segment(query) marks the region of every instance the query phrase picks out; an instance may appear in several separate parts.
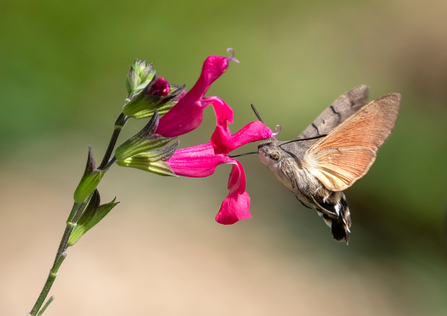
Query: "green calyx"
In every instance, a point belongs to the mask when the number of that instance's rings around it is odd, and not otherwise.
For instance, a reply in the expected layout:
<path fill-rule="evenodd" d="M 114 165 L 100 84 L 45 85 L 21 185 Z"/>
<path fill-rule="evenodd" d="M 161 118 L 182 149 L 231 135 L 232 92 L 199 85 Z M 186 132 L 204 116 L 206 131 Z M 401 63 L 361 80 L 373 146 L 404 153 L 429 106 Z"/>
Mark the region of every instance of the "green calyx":
<path fill-rule="evenodd" d="M 178 177 L 173 171 L 169 165 L 169 164 L 163 161 L 151 161 L 148 157 L 140 156 L 136 156 L 129 158 L 122 161 L 117 161 L 117 164 L 123 167 L 129 167 L 134 168 L 153 173 L 158 175 L 165 176 L 169 176 Z"/>
<path fill-rule="evenodd" d="M 121 166 L 126 167 L 130 167 L 147 171 L 160 175 L 171 176 L 176 176 L 168 164 L 165 162 L 173 156 L 179 145 L 179 140 L 169 146 L 165 146 L 174 139 L 154 134 L 158 126 L 159 118 L 158 111 L 155 109 L 154 115 L 148 123 L 142 130 L 120 146 L 115 150 L 116 163 Z"/>
<path fill-rule="evenodd" d="M 157 109 L 161 117 L 165 114 L 173 107 L 177 104 L 177 100 L 178 98 L 184 90 L 185 86 L 181 86 L 170 84 L 171 91 L 166 96 L 154 95 L 149 92 L 152 86 L 156 80 L 156 76 L 154 76 L 149 84 L 140 92 L 133 97 L 131 99 L 128 103 L 124 105 L 123 109 L 123 113 L 128 116 L 138 119 L 147 118 L 153 116 L 155 108 Z"/>
<path fill-rule="evenodd" d="M 167 176 L 176 176 L 169 165 L 165 161 L 169 159 L 173 156 L 179 145 L 180 141 L 178 140 L 173 144 L 166 147 L 162 147 L 141 152 L 137 152 L 135 149 L 135 155 L 129 156 L 123 155 L 121 160 L 117 158 L 116 162 L 119 166 L 128 167 L 134 168 L 150 172 L 160 175 Z M 146 144 L 147 148 L 149 148 L 151 144 Z M 144 146 L 139 147 L 143 148 Z"/>
<path fill-rule="evenodd" d="M 128 158 L 145 152 L 149 152 L 156 149 L 160 148 L 166 145 L 174 139 L 172 138 L 164 137 L 160 135 L 154 134 L 158 126 L 159 118 L 158 112 L 155 108 L 154 114 L 151 119 L 142 130 L 118 147 L 115 152 L 115 156 L 118 161 L 122 161 Z"/>

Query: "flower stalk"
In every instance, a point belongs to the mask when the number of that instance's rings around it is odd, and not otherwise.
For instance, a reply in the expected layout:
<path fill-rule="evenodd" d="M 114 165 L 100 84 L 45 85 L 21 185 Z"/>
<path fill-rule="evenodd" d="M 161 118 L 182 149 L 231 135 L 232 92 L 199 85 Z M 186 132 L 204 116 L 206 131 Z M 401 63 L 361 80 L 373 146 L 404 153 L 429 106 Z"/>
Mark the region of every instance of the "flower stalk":
<path fill-rule="evenodd" d="M 114 125 L 114 129 L 110 140 L 108 146 L 101 163 L 98 169 L 103 170 L 105 170 L 104 171 L 108 169 L 109 162 L 119 136 L 119 135 L 130 117 L 125 116 L 123 113 L 120 113 Z"/>
<path fill-rule="evenodd" d="M 272 137 L 272 131 L 261 122 L 252 122 L 235 134 L 231 134 L 228 125 L 233 122 L 233 111 L 224 101 L 217 97 L 206 97 L 205 95 L 212 83 L 227 71 L 230 61 L 238 62 L 234 57 L 234 50 L 231 57 L 210 56 L 205 60 L 200 77 L 190 91 L 186 93 L 183 86 L 171 84 L 163 77 L 157 77 L 155 69 L 144 61 L 136 60 L 131 67 L 126 79 L 127 96 L 122 111 L 115 122 L 113 131 L 106 150 L 98 168 L 90 146 L 85 171 L 74 193 L 74 204 L 66 222 L 66 226 L 48 276 L 43 288 L 28 316 L 41 316 L 53 300 L 53 295 L 44 303 L 63 263 L 67 256 L 67 248 L 74 245 L 84 234 L 96 225 L 119 203 L 114 200 L 101 206 L 99 192 L 97 188 L 106 173 L 113 164 L 139 169 L 163 176 L 207 177 L 213 174 L 216 167 L 222 164 L 231 164 L 232 168 L 228 182 L 228 195 L 222 203 L 215 220 L 222 224 L 232 224 L 242 219 L 251 217 L 249 210 L 250 198 L 246 190 L 246 178 L 241 164 L 227 153 L 247 143 L 266 139 Z M 196 129 L 202 122 L 204 109 L 211 104 L 216 116 L 216 128 L 208 143 L 178 150 L 179 142 L 177 137 Z M 138 133 L 123 143 L 115 150 L 116 145 L 121 132 L 130 118 L 138 119 L 151 118 L 147 125 Z"/>
<path fill-rule="evenodd" d="M 59 245 L 52 268 L 50 270 L 49 274 L 42 290 L 36 302 L 31 311 L 27 316 L 37 316 L 40 312 L 40 316 L 53 300 L 51 297 L 41 310 L 41 308 L 58 274 L 59 269 L 63 262 L 67 256 L 66 250 L 69 238 L 75 226 L 77 221 L 80 217 L 78 214 L 82 213 L 81 209 L 86 206 L 84 204 L 74 203 L 72 210 L 66 223 L 66 227 Z"/>
<path fill-rule="evenodd" d="M 75 229 L 79 220 L 90 201 L 91 195 L 89 195 L 85 201 L 78 203 L 75 202 L 66 222 L 66 227 L 58 247 L 53 264 L 43 288 L 30 312 L 27 316 L 41 316 L 54 299 L 54 295 L 50 297 L 43 307 L 42 306 L 46 299 L 58 274 L 59 269 L 67 256 L 66 251 L 69 245 L 69 241 L 74 229 Z M 113 132 L 106 151 L 102 160 L 102 162 L 98 169 L 104 172 L 113 164 L 108 162 L 115 159 L 110 159 L 117 141 L 119 135 L 129 118 L 122 113 L 118 117 L 115 123 Z M 86 169 L 90 168 L 88 163 L 88 165 Z"/>

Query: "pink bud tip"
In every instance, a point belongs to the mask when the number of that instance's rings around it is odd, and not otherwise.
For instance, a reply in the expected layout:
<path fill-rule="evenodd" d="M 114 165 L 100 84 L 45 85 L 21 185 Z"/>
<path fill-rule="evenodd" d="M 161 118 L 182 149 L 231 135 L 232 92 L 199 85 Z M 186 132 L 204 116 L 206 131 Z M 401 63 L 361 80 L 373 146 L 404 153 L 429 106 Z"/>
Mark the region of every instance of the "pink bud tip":
<path fill-rule="evenodd" d="M 228 62 L 229 61 L 233 61 L 239 63 L 239 61 L 238 60 L 234 58 L 234 53 L 235 55 L 234 49 L 230 48 L 229 49 L 228 47 L 227 52 L 230 52 L 231 50 L 232 55 L 229 57 L 227 57 Z"/>
<path fill-rule="evenodd" d="M 163 77 L 158 77 L 151 87 L 149 91 L 149 94 L 153 95 L 162 96 L 162 97 L 167 96 L 170 92 L 171 91 L 170 86 L 166 79 Z"/>

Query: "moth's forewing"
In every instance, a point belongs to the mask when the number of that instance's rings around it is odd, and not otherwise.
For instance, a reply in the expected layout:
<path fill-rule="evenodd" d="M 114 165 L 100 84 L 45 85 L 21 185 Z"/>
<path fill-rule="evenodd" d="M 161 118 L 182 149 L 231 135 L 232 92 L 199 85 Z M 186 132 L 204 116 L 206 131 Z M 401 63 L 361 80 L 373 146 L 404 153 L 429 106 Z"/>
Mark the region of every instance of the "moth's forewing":
<path fill-rule="evenodd" d="M 310 138 L 321 135 L 327 134 L 353 114 L 365 105 L 368 98 L 369 88 L 367 85 L 361 85 L 350 90 L 338 98 L 315 119 L 303 132 L 298 135 L 296 139 Z M 300 142 L 290 143 L 281 147 L 301 159 L 302 159 L 307 149 L 318 140 L 311 140 Z"/>
<path fill-rule="evenodd" d="M 375 159 L 376 153 L 392 132 L 396 122 L 400 107 L 401 96 L 397 93 L 392 93 L 372 101 L 357 112 L 330 132 L 328 136 L 319 140 L 309 148 L 304 156 L 303 165 L 307 169 L 324 184 L 327 189 L 334 191 L 342 191 L 350 186 L 367 172 Z"/>
<path fill-rule="evenodd" d="M 301 133 L 300 133 L 296 139 L 309 138 L 325 134 L 327 134 L 366 104 L 369 92 L 369 87 L 366 85 L 362 85 L 352 89 L 339 97 L 327 108 Z"/>

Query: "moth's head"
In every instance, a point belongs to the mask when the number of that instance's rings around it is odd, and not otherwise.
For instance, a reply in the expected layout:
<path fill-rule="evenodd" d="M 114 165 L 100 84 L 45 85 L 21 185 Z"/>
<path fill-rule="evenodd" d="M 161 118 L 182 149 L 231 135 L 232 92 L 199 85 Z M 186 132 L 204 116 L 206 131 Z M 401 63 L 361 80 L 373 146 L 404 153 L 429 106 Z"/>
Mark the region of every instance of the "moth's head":
<path fill-rule="evenodd" d="M 281 160 L 283 152 L 279 146 L 278 146 L 276 141 L 272 142 L 267 142 L 259 145 L 258 148 L 259 156 L 262 163 L 268 166 L 272 166 L 276 164 Z"/>

